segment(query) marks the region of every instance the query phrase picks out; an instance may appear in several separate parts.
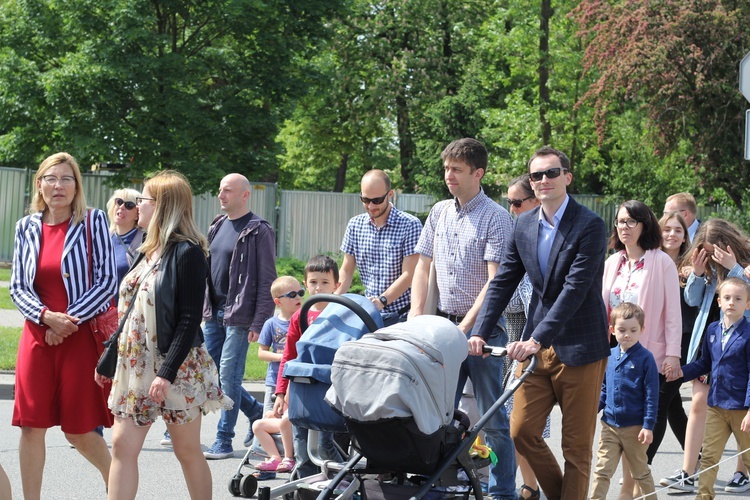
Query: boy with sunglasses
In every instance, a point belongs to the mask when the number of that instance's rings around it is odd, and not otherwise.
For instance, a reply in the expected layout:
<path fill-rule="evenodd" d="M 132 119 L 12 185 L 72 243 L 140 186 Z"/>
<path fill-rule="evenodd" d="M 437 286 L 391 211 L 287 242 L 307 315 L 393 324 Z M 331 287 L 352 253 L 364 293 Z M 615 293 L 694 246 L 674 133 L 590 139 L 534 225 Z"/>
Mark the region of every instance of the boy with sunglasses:
<path fill-rule="evenodd" d="M 282 356 L 291 319 L 295 312 L 300 309 L 305 291 L 293 276 L 282 276 L 273 281 L 271 288 L 272 297 L 278 311 L 276 315 L 266 320 L 261 330 L 258 342 L 259 346 L 258 355 L 259 359 L 269 363 L 265 380 L 264 415 L 273 411 L 273 396 L 275 392 L 280 363 Z"/>

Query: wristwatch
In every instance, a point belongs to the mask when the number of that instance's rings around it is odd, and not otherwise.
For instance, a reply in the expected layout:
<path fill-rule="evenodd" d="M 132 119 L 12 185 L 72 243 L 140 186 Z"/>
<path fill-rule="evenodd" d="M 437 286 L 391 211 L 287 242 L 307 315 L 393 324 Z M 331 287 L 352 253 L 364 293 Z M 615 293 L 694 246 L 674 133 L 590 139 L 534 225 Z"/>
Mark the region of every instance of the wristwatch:
<path fill-rule="evenodd" d="M 541 344 L 538 340 L 533 337 L 530 337 L 530 340 L 537 345 L 541 346 Z"/>
<path fill-rule="evenodd" d="M 378 299 L 382 304 L 384 307 L 388 305 L 388 303 L 387 305 L 388 299 L 383 295 L 382 295 L 378 297 Z"/>

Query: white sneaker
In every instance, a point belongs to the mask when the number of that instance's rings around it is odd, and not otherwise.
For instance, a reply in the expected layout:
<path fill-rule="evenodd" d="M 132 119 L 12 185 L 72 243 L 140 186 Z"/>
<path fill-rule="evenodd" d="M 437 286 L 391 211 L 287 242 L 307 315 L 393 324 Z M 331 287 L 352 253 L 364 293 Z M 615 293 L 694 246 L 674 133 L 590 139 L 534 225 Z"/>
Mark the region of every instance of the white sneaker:
<path fill-rule="evenodd" d="M 724 488 L 725 492 L 734 493 L 744 492 L 750 489 L 750 480 L 747 475 L 739 471 L 736 471 L 731 481 Z"/>
<path fill-rule="evenodd" d="M 172 442 L 171 437 L 169 433 L 169 431 L 165 431 L 163 437 L 160 441 L 160 445 L 165 446 L 172 446 Z"/>

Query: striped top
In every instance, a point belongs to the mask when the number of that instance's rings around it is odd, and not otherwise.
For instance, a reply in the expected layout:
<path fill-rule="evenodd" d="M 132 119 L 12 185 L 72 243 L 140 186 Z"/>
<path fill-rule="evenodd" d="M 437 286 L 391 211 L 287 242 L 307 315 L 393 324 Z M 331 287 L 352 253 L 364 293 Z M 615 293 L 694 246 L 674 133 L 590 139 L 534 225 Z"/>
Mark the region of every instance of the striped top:
<path fill-rule="evenodd" d="M 85 222 L 73 224 L 72 218 L 66 234 L 60 269 L 68 298 L 67 314 L 78 318 L 83 322 L 92 318 L 106 309 L 109 301 L 117 291 L 117 270 L 106 217 L 103 211 L 92 208 L 91 219 L 91 238 L 94 285 L 88 284 L 88 257 Z M 11 299 L 24 317 L 41 325 L 40 317 L 45 306 L 41 301 L 33 286 L 36 273 L 42 234 L 42 212 L 23 217 L 16 224 L 10 288 Z"/>

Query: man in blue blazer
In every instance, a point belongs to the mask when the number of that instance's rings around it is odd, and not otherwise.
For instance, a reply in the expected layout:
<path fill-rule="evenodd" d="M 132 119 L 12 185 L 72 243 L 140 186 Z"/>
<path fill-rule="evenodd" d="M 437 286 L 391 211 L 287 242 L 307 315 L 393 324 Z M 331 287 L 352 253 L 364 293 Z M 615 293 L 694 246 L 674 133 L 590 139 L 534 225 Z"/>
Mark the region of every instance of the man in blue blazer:
<path fill-rule="evenodd" d="M 531 465 L 547 498 L 585 499 L 588 491 L 599 397 L 609 352 L 608 323 L 601 293 L 607 234 L 603 220 L 567 195 L 567 187 L 573 179 L 566 154 L 546 146 L 535 152 L 528 164 L 532 187 L 542 206 L 519 216 L 506 252 L 488 289 L 469 342 L 471 354 L 478 354 L 512 296 L 524 273 L 528 273 L 533 289 L 526 325 L 521 340 L 508 346 L 510 359 L 522 360 L 535 354 L 540 362 L 536 371 L 516 392 L 511 421 L 511 435 L 518 451 Z M 541 436 L 547 418 L 555 403 L 559 403 L 563 415 L 562 444 L 565 467 L 564 475 L 554 455 Z"/>

